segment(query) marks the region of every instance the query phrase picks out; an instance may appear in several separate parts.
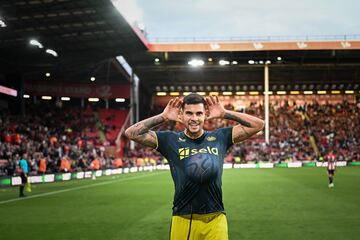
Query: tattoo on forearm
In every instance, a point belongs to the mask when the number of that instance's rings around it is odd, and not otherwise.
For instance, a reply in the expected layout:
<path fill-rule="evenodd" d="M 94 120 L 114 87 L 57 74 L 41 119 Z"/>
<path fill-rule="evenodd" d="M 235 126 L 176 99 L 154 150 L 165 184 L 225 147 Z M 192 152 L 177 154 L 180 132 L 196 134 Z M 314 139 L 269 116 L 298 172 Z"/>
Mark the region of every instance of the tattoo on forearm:
<path fill-rule="evenodd" d="M 237 116 L 233 115 L 229 113 L 225 113 L 224 118 L 226 119 L 233 120 L 239 123 L 244 126 L 248 127 L 252 127 L 252 125 L 248 122 L 244 120 Z M 246 132 L 245 129 L 244 131 Z"/>
<path fill-rule="evenodd" d="M 132 137 L 136 137 L 144 134 L 148 132 L 151 128 L 156 126 L 164 122 L 164 118 L 163 117 L 158 115 L 142 121 L 134 125 L 133 124 L 132 130 L 130 133 Z"/>
<path fill-rule="evenodd" d="M 251 136 L 245 129 L 242 125 L 241 127 L 246 136 L 249 137 Z"/>

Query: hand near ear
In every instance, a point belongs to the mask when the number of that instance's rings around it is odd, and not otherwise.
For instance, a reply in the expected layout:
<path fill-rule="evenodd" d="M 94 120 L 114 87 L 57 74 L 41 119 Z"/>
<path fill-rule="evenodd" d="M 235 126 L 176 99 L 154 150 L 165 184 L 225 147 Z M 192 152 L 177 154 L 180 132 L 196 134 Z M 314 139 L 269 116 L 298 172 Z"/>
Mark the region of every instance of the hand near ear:
<path fill-rule="evenodd" d="M 181 107 L 182 103 L 182 99 L 177 97 L 175 98 L 170 100 L 164 110 L 162 114 L 163 118 L 167 121 L 168 120 L 173 121 L 182 122 L 179 116 L 180 114 Z"/>
<path fill-rule="evenodd" d="M 209 96 L 204 98 L 208 106 L 208 115 L 207 120 L 210 120 L 216 118 L 223 118 L 225 114 L 225 109 L 220 102 L 217 96 Z"/>

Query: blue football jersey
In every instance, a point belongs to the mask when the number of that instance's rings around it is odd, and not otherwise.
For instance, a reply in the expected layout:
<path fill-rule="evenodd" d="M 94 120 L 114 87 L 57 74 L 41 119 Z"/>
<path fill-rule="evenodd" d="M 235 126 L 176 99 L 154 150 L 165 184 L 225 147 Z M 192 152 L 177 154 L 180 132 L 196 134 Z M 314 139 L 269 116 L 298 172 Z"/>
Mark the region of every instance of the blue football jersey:
<path fill-rule="evenodd" d="M 156 131 L 157 141 L 157 150 L 168 160 L 170 167 L 172 176 L 175 186 L 175 191 L 173 205 L 173 215 L 183 215 L 195 213 L 198 214 L 205 214 L 215 212 L 224 212 L 224 208 L 222 200 L 222 181 L 223 163 L 225 155 L 229 147 L 233 144 L 232 135 L 232 127 L 227 128 L 221 128 L 210 132 L 205 130 L 203 135 L 196 139 L 192 139 L 186 136 L 184 132 L 160 131 Z"/>

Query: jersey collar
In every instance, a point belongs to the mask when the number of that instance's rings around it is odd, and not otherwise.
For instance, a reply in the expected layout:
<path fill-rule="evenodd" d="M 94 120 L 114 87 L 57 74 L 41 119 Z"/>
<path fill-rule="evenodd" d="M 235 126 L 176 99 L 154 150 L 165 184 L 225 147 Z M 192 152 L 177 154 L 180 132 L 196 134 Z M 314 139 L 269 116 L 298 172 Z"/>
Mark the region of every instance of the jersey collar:
<path fill-rule="evenodd" d="M 183 132 L 185 136 L 189 139 L 190 139 L 194 141 L 202 140 L 204 138 L 205 134 L 206 131 L 204 129 L 203 132 L 199 137 L 195 138 L 192 137 L 186 133 L 186 128 Z"/>

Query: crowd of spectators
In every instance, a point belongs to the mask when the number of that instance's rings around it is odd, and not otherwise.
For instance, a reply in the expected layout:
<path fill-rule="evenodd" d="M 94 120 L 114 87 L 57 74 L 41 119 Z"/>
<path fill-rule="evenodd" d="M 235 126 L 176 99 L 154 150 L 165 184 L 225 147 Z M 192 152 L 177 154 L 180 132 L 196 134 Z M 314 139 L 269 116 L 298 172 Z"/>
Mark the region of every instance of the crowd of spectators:
<path fill-rule="evenodd" d="M 245 153 L 241 161 L 246 162 L 253 161 L 251 162 L 266 161 L 277 163 L 277 162 L 302 161 L 311 161 L 317 158 L 310 141 L 310 137 L 305 120 L 302 106 L 298 106 L 295 104 L 289 104 L 286 102 L 282 104 L 277 103 L 270 105 L 269 122 L 270 135 L 269 144 L 265 144 L 264 132 L 260 135 L 258 135 L 240 145 L 245 145 L 243 146 Z M 254 108 L 251 105 L 247 112 L 259 116 L 263 116 L 262 107 Z M 235 146 L 230 151 L 235 157 L 237 151 L 241 150 L 241 146 Z"/>
<path fill-rule="evenodd" d="M 91 108 L 75 108 L 59 109 L 52 106 L 37 108 L 29 106 L 25 116 L 13 115 L 5 111 L 0 112 L 0 175 L 11 175 L 16 174 L 18 164 L 23 154 L 27 153 L 31 173 L 66 172 L 90 170 L 95 160 L 100 162 L 100 168 L 128 167 L 161 164 L 167 162 L 154 150 L 138 145 L 132 150 L 126 145 L 123 158 L 116 157 L 113 152 L 107 152 L 103 143 L 96 133 L 99 126 L 94 113 Z M 351 161 L 360 160 L 360 122 L 359 105 L 347 102 L 335 104 L 304 103 L 300 105 L 285 102 L 270 104 L 270 139 L 269 144 L 265 143 L 264 132 L 259 133 L 248 140 L 230 147 L 225 162 L 235 163 L 258 162 L 270 162 L 277 163 L 282 162 L 322 160 L 330 149 L 334 150 L 339 161 Z M 231 104 L 224 105 L 226 109 L 242 111 L 263 118 L 264 114 L 264 106 L 253 101 L 244 109 Z M 204 128 L 210 131 L 217 128 L 235 125 L 235 121 L 215 119 L 204 123 Z M 183 131 L 184 127 L 180 123 L 171 122 L 158 126 L 155 130 L 166 130 Z M 162 107 L 155 107 L 152 116 L 162 111 Z M 40 162 L 45 162 L 46 168 L 44 172 L 41 166 Z"/>
<path fill-rule="evenodd" d="M 345 101 L 341 103 L 333 104 L 326 103 L 322 105 L 314 101 L 307 103 L 297 104 L 293 102 L 289 104 L 287 101 L 270 103 L 269 124 L 270 134 L 269 145 L 265 141 L 264 131 L 244 142 L 231 147 L 225 160 L 227 162 L 237 162 L 241 163 L 252 162 L 266 162 L 279 163 L 283 162 L 324 160 L 322 159 L 330 150 L 337 151 L 338 161 L 351 161 L 360 160 L 360 122 L 359 105 L 349 103 Z M 225 105 L 226 109 L 242 111 L 263 118 L 264 114 L 264 106 L 253 101 L 248 107 L 241 109 L 234 105 L 230 104 Z M 210 131 L 219 127 L 233 126 L 236 122 L 225 120 L 216 119 L 211 121 L 206 121 L 204 125 L 205 129 Z M 183 131 L 183 126 L 178 123 L 171 122 L 171 123 L 161 125 L 155 130 L 168 130 Z M 162 108 L 156 106 L 157 111 L 152 114 L 160 113 Z"/>
<path fill-rule="evenodd" d="M 359 106 L 353 103 L 344 102 L 340 104 L 331 104 L 327 103 L 321 105 L 317 103 L 310 104 L 306 106 L 306 113 L 308 116 L 310 124 L 310 129 L 316 140 L 319 151 L 321 156 L 325 156 L 330 149 L 336 152 L 337 160 L 344 161 L 360 160 L 360 111 Z"/>
<path fill-rule="evenodd" d="M 24 116 L 14 115 L 7 111 L 1 111 L 0 116 L 0 175 L 12 175 L 17 173 L 18 164 L 24 153 L 27 153 L 30 172 L 33 174 L 41 172 L 40 165 L 40 161 L 45 161 L 46 168 L 45 172 L 67 172 L 91 169 L 93 160 L 99 160 L 102 168 L 107 168 L 115 166 L 121 166 L 129 164 L 126 160 L 119 162 L 114 155 L 105 151 L 105 144 L 100 138 L 98 133 L 98 121 L 95 116 L 96 116 L 91 108 L 59 108 L 49 105 L 44 105 L 40 107 L 36 107 L 29 105 Z"/>

